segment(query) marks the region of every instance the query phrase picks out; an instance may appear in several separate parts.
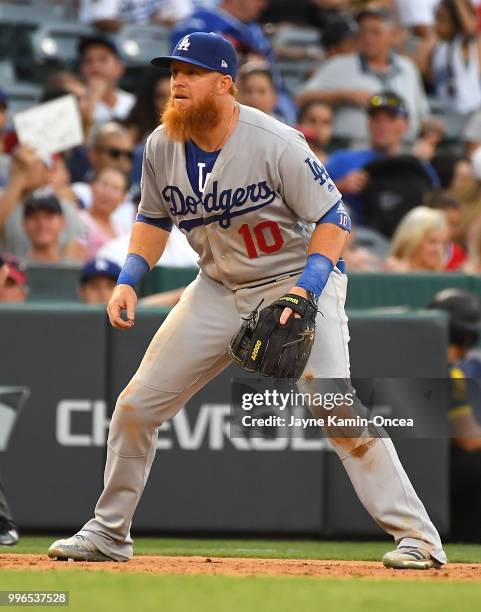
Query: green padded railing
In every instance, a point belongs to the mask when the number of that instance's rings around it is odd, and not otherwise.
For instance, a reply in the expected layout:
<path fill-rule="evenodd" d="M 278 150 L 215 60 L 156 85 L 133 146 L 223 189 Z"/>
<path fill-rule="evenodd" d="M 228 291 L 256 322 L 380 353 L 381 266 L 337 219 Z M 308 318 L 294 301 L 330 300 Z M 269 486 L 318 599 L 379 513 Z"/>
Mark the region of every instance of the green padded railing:
<path fill-rule="evenodd" d="M 408 274 L 396 273 L 365 273 L 353 272 L 348 275 L 347 307 L 359 309 L 366 308 L 393 307 L 423 308 L 429 303 L 437 292 L 447 288 L 456 288 L 471 291 L 481 296 L 481 277 L 463 274 L 445 273 L 412 273 Z"/>
<path fill-rule="evenodd" d="M 140 291 L 142 296 L 152 295 L 156 293 L 186 286 L 192 282 L 198 273 L 198 268 L 161 267 L 157 265 L 144 279 L 141 284 Z"/>
<path fill-rule="evenodd" d="M 409 274 L 393 273 L 367 273 L 349 272 L 347 308 L 354 309 L 394 307 L 421 308 L 431 301 L 433 295 L 444 288 L 459 288 L 475 292 L 481 296 L 481 277 L 463 274 L 447 273 L 413 273 Z M 193 280 L 197 273 L 197 268 L 172 268 L 156 267 L 142 283 L 142 295 L 149 295 L 154 293 L 184 286 Z"/>
<path fill-rule="evenodd" d="M 468 275 L 453 273 L 413 273 L 409 274 L 393 273 L 367 273 L 351 272 L 349 275 L 347 303 L 347 309 L 391 308 L 395 307 L 412 308 L 423 308 L 430 302 L 434 294 L 445 288 L 458 288 L 471 291 L 481 296 L 481 276 Z M 79 269 L 73 266 L 37 266 L 30 268 L 27 272 L 30 289 L 29 301 L 77 300 L 76 292 L 78 281 Z M 139 293 L 144 296 L 185 286 L 193 280 L 198 272 L 198 268 L 181 268 L 155 267 L 142 282 Z"/>

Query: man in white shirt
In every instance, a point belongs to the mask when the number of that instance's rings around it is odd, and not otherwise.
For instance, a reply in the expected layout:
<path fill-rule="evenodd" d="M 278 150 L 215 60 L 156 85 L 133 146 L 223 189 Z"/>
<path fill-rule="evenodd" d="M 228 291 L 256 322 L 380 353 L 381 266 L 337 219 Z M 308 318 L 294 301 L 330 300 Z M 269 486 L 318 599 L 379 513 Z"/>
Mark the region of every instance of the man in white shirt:
<path fill-rule="evenodd" d="M 89 96 L 94 106 L 93 119 L 95 123 L 102 123 L 113 120 L 122 120 L 127 117 L 136 100 L 134 95 L 120 89 L 118 85 L 124 71 L 124 67 L 121 61 L 115 44 L 108 39 L 98 36 L 82 38 L 79 43 L 78 51 L 81 75 L 86 82 Z"/>
<path fill-rule="evenodd" d="M 407 105 L 410 118 L 410 128 L 406 135 L 406 142 L 413 143 L 416 139 L 423 121 L 429 114 L 429 107 L 419 71 L 411 60 L 394 52 L 396 25 L 393 15 L 385 9 L 374 7 L 362 10 L 358 17 L 359 28 L 358 41 L 358 53 L 339 55 L 324 62 L 298 93 L 297 102 L 300 106 L 312 100 L 320 100 L 334 106 L 335 112 L 334 135 L 344 139 L 354 148 L 365 148 L 369 146 L 368 119 L 366 109 L 371 97 L 376 93 L 384 91 L 392 91 L 403 97 Z"/>
<path fill-rule="evenodd" d="M 189 16 L 193 11 L 193 5 L 192 0 L 80 0 L 79 18 L 81 22 L 92 24 L 105 31 L 118 31 L 124 23 L 147 23 L 151 21 L 170 25 Z"/>

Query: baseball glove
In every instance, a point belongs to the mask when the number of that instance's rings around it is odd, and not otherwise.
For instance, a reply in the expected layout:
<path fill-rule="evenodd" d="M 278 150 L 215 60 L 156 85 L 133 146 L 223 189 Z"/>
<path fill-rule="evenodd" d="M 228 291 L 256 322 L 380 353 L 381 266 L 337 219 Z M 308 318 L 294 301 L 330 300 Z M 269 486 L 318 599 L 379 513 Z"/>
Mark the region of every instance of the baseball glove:
<path fill-rule="evenodd" d="M 315 332 L 315 319 L 317 312 L 317 305 L 315 297 L 309 293 L 309 299 L 293 294 L 287 294 L 259 312 L 260 303 L 257 307 L 244 321 L 238 332 L 234 335 L 229 346 L 229 355 L 247 371 L 256 372 L 279 379 L 291 379 L 297 382 L 305 368 L 314 342 Z M 285 307 L 290 308 L 301 317 L 297 318 L 292 313 L 285 325 L 280 325 L 280 317 Z"/>

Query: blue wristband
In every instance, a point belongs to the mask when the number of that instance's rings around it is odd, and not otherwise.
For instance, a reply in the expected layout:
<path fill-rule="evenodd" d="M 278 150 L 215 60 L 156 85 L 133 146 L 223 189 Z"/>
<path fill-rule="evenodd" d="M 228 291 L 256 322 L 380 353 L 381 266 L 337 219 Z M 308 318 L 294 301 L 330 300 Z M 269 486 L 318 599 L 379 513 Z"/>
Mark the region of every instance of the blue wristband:
<path fill-rule="evenodd" d="M 319 297 L 323 290 L 328 280 L 330 274 L 334 268 L 332 261 L 324 255 L 317 253 L 313 253 L 308 257 L 306 265 L 302 274 L 296 284 L 296 286 L 303 288 Z"/>
<path fill-rule="evenodd" d="M 147 261 L 142 256 L 133 253 L 129 253 L 122 268 L 116 284 L 125 284 L 135 288 L 142 278 L 150 271 L 150 267 Z"/>

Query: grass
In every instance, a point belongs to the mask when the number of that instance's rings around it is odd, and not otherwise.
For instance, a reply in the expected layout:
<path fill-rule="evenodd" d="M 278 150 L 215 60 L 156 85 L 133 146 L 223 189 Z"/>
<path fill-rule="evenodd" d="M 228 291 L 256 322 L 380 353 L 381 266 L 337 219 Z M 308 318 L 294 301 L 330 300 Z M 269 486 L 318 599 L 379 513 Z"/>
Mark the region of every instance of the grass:
<path fill-rule="evenodd" d="M 449 611 L 461 608 L 466 612 L 480 610 L 481 582 L 409 581 L 388 581 L 354 578 L 338 580 L 330 578 L 294 577 L 252 577 L 151 575 L 77 570 L 63 571 L 61 563 L 56 571 L 34 571 L 0 570 L 0 590 L 65 590 L 70 592 L 69 610 L 79 611 L 102 610 L 106 612 L 140 611 L 185 612 L 291 612 L 298 610 L 303 612 L 341 610 L 345 612 L 403 612 L 411 608 L 419 612 L 432 612 Z M 388 542 L 350 542 L 279 540 L 137 538 L 136 543 L 136 555 L 185 555 L 323 559 L 378 560 L 392 545 Z M 481 562 L 481 546 L 451 544 L 446 547 L 451 562 Z M 44 554 L 54 537 L 24 537 L 15 548 L 1 550 L 6 553 L 31 553 Z"/>
<path fill-rule="evenodd" d="M 481 594 L 481 584 L 467 583 L 400 582 L 351 579 L 345 580 L 282 577 L 234 578 L 222 576 L 161 576 L 105 573 L 100 571 L 86 572 L 73 570 L 68 572 L 0 572 L 1 589 L 56 590 L 67 590 L 70 595 L 69 610 L 82 611 L 99 610 L 119 612 L 137 610 L 144 612 L 161 610 L 165 612 L 261 612 L 323 611 L 340 610 L 347 612 L 404 612 L 408 609 L 413 609 L 417 612 L 431 612 L 449 611 L 462 608 L 463 612 L 478 611 Z"/>
<path fill-rule="evenodd" d="M 395 547 L 391 541 L 365 542 L 293 540 L 215 539 L 160 538 L 135 538 L 135 555 L 167 555 L 229 557 L 249 557 L 272 558 L 347 560 L 379 561 L 385 552 Z M 481 563 L 481 545 L 467 544 L 448 544 L 445 548 L 450 562 Z M 4 548 L 2 552 L 19 554 L 23 553 L 44 554 L 56 537 L 32 537 L 26 536 L 21 538 L 19 544 L 12 548 Z"/>

